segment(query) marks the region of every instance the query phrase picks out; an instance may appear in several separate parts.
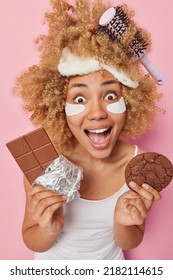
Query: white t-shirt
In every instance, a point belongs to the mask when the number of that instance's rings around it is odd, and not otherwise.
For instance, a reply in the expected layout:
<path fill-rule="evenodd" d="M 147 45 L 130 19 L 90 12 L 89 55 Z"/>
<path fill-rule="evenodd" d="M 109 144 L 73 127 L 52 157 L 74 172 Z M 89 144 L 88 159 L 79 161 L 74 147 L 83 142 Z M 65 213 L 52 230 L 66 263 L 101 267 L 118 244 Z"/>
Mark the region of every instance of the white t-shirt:
<path fill-rule="evenodd" d="M 124 259 L 123 250 L 119 247 L 118 247 L 114 239 L 114 212 L 117 200 L 122 194 L 129 190 L 125 183 L 116 193 L 109 197 L 105 199 L 99 200 L 89 200 L 78 198 L 64 205 L 64 227 L 59 238 L 55 243 L 54 246 L 47 251 L 42 253 L 35 253 L 35 259 L 44 259 L 63 260 L 67 259 L 72 260 L 86 260 L 84 259 L 92 260 L 114 260 L 112 259 L 120 260 Z M 134 157 L 137 153 L 137 147 L 135 147 Z"/>

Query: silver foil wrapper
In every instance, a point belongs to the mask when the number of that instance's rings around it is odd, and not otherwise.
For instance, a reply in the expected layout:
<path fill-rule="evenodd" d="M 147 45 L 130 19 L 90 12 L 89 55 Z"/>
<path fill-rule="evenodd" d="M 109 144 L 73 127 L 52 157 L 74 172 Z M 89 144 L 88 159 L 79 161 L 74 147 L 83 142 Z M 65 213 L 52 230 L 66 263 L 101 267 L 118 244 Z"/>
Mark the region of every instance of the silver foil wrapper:
<path fill-rule="evenodd" d="M 38 184 L 39 184 L 50 190 L 56 191 L 62 195 L 68 196 L 67 197 L 67 202 L 71 201 L 76 198 L 80 197 L 79 190 L 80 186 L 80 182 L 83 177 L 83 170 L 82 168 L 75 165 L 62 155 L 61 155 L 51 163 L 40 176 L 37 177 L 33 183 L 33 185 Z"/>

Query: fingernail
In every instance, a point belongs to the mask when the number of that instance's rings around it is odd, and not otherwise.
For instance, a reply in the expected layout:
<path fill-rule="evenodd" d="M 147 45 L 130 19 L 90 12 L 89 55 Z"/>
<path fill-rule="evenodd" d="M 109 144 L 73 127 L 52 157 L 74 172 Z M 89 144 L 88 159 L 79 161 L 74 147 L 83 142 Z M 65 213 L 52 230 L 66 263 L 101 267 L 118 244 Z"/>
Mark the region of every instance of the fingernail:
<path fill-rule="evenodd" d="M 136 187 L 136 183 L 132 181 L 131 182 L 130 180 L 129 185 L 131 188 L 135 188 Z"/>
<path fill-rule="evenodd" d="M 142 187 L 147 190 L 149 189 L 149 185 L 145 183 L 144 184 L 143 182 Z"/>
<path fill-rule="evenodd" d="M 63 200 L 64 199 L 67 199 L 67 196 L 62 195 Z"/>
<path fill-rule="evenodd" d="M 123 201 L 123 203 L 126 203 L 127 202 L 127 198 L 124 198 Z"/>

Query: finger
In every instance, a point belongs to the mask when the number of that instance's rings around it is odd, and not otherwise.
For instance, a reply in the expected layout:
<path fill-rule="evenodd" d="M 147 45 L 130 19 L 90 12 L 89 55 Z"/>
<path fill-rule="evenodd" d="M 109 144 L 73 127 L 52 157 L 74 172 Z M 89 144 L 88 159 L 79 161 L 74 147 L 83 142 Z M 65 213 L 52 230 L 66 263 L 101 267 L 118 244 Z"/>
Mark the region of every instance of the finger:
<path fill-rule="evenodd" d="M 128 203 L 126 207 L 129 212 L 129 216 L 137 226 L 137 224 L 139 225 L 143 224 L 144 220 L 144 219 L 141 215 L 141 213 L 138 208 L 137 208 L 133 205 L 129 204 Z"/>
<path fill-rule="evenodd" d="M 35 195 L 36 193 L 47 192 L 58 194 L 60 195 L 58 192 L 50 189 L 48 189 L 45 187 L 41 185 L 34 185 L 33 188 L 28 191 L 28 196 L 31 197 Z"/>
<path fill-rule="evenodd" d="M 32 202 L 36 200 L 36 201 L 40 201 L 46 198 L 53 197 L 63 197 L 62 195 L 54 191 L 47 190 L 45 189 L 44 191 L 38 192 L 33 195 L 31 200 Z"/>
<path fill-rule="evenodd" d="M 56 203 L 53 205 L 52 205 L 45 210 L 41 217 L 39 222 L 40 226 L 41 226 L 46 229 L 48 229 L 50 225 L 52 218 L 52 217 L 57 210 L 60 210 L 60 212 L 62 207 L 64 203 L 65 202 L 59 202 L 61 203 Z M 56 225 L 56 231 L 58 231 L 58 230 L 62 228 L 63 223 L 63 219 L 60 217 L 58 217 L 58 223 L 55 224 L 58 225 L 59 223 L 59 229 L 58 229 Z M 52 232 L 52 229 L 51 230 Z"/>
<path fill-rule="evenodd" d="M 28 205 L 28 212 L 32 215 L 35 220 L 39 219 L 41 215 L 42 215 L 46 208 L 53 204 L 57 203 L 58 201 L 59 203 L 63 202 L 65 203 L 67 198 L 65 196 L 55 195 L 57 196 L 52 196 L 49 194 L 50 195 L 46 195 L 46 197 L 39 198 L 33 198 L 32 202 Z M 39 196 L 40 196 L 40 193 L 36 195 Z"/>
<path fill-rule="evenodd" d="M 153 200 L 159 200 L 161 199 L 161 195 L 157 190 L 153 188 L 149 185 L 145 183 L 142 184 L 142 186 L 137 185 L 135 182 L 131 181 L 129 184 L 129 185 L 133 190 L 137 192 L 141 195 L 143 195 L 147 199 L 151 200 L 153 195 Z"/>
<path fill-rule="evenodd" d="M 126 201 L 126 199 L 137 198 L 141 196 L 136 192 L 131 190 L 130 190 L 126 192 L 121 195 L 118 199 L 118 201 L 122 202 L 121 203 Z"/>
<path fill-rule="evenodd" d="M 121 198 L 123 196 L 127 198 L 136 198 L 141 197 L 139 196 L 141 195 L 136 192 L 132 190 L 130 190 L 126 192 L 122 195 L 121 194 Z"/>
<path fill-rule="evenodd" d="M 39 202 L 47 198 L 56 197 L 54 198 L 60 197 L 61 200 L 63 196 L 61 195 L 57 192 L 50 190 L 46 189 L 45 187 L 39 186 L 35 188 L 37 189 L 36 190 L 30 191 L 29 197 L 30 195 L 30 201 L 32 204 L 32 208 L 34 209 L 38 206 Z"/>
<path fill-rule="evenodd" d="M 31 202 L 34 197 L 37 193 L 42 193 L 43 191 L 43 193 L 47 191 L 46 188 L 40 185 L 36 185 L 30 189 L 27 193 L 27 198 L 28 202 Z"/>
<path fill-rule="evenodd" d="M 154 199 L 154 195 L 146 189 L 139 186 L 134 182 L 130 182 L 129 186 L 134 190 L 134 192 L 138 194 L 138 196 L 139 194 L 145 204 L 146 208 L 149 210 L 151 207 L 155 198 Z"/>
<path fill-rule="evenodd" d="M 148 187 L 146 188 L 144 184 L 144 187 L 142 187 L 136 184 L 136 183 L 132 181 L 129 183 L 129 187 L 131 188 L 141 196 L 143 197 L 150 202 L 151 205 L 152 203 L 155 199 L 155 195 L 158 195 L 154 193 L 156 192 L 151 192 L 151 191 Z"/>
<path fill-rule="evenodd" d="M 145 204 L 141 198 L 136 198 L 132 199 L 127 199 L 126 204 L 128 209 L 130 209 L 132 207 L 134 208 L 135 207 L 138 211 L 139 212 L 141 217 L 144 219 L 147 217 L 147 212 L 148 212 L 146 207 Z"/>
<path fill-rule="evenodd" d="M 45 211 L 49 208 L 50 208 L 50 210 L 53 205 L 57 205 L 57 208 L 56 209 L 66 202 L 66 197 L 58 196 L 56 197 L 48 197 L 44 199 L 40 200 L 35 209 L 34 216 L 37 220 L 38 219 L 43 215 Z"/>
<path fill-rule="evenodd" d="M 154 198 L 154 200 L 160 200 L 161 199 L 161 195 L 160 192 L 159 192 L 155 189 L 149 185 L 145 183 L 143 185 L 142 183 L 142 188 L 143 188 L 152 194 Z"/>
<path fill-rule="evenodd" d="M 41 192 L 46 190 L 46 188 L 44 186 L 40 185 L 35 185 L 28 191 L 28 195 L 32 196 L 33 195 L 38 192 Z"/>

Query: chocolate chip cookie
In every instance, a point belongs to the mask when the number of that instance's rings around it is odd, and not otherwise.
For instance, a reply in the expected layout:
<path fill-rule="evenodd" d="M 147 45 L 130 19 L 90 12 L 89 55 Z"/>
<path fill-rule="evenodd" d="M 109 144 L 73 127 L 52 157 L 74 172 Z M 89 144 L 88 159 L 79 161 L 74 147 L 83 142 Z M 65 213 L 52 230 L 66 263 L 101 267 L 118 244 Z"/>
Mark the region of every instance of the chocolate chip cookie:
<path fill-rule="evenodd" d="M 154 152 L 147 152 L 138 155 L 131 160 L 127 165 L 125 169 L 125 179 L 127 184 L 127 186 L 130 181 L 134 181 L 136 183 L 141 186 L 143 183 L 147 183 L 158 191 L 160 192 L 164 188 L 170 183 L 173 177 L 173 166 L 171 162 L 168 158 L 161 154 Z"/>

